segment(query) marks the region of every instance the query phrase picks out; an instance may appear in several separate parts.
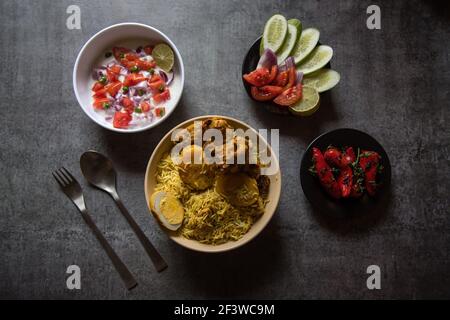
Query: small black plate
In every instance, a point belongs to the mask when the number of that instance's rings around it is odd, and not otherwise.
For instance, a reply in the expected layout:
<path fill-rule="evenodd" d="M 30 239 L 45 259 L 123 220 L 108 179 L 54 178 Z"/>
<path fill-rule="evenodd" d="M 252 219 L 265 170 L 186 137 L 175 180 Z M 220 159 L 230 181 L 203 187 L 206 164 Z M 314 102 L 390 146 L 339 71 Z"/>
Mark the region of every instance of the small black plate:
<path fill-rule="evenodd" d="M 251 72 L 255 70 L 258 64 L 260 58 L 260 54 L 259 52 L 260 48 L 260 44 L 262 36 L 260 36 L 252 45 L 248 51 L 243 61 L 242 68 L 242 76 Z M 261 102 L 254 99 L 251 95 L 251 86 L 242 78 L 243 84 L 246 91 L 248 95 L 251 99 L 259 104 L 263 105 L 268 111 L 279 114 L 292 115 L 287 107 L 283 107 L 276 104 L 270 101 L 268 102 Z M 324 67 L 331 68 L 331 64 L 329 63 Z M 316 45 L 320 45 L 320 41 L 319 43 Z"/>
<path fill-rule="evenodd" d="M 385 203 L 389 197 L 391 176 L 391 166 L 388 156 L 382 146 L 372 137 L 366 133 L 355 129 L 343 128 L 325 133 L 314 139 L 307 148 L 302 158 L 300 172 L 301 186 L 306 197 L 312 204 L 317 209 L 325 213 L 343 217 L 355 214 L 363 214 L 376 208 L 381 209 L 380 205 Z M 320 184 L 319 180 L 309 172 L 309 168 L 313 165 L 312 160 L 312 148 L 317 147 L 322 151 L 330 145 L 340 147 L 349 146 L 353 147 L 356 153 L 358 148 L 377 152 L 381 157 L 380 163 L 384 168 L 378 179 L 381 184 L 375 197 L 369 197 L 366 193 L 361 199 L 347 199 L 335 200 L 326 193 Z"/>

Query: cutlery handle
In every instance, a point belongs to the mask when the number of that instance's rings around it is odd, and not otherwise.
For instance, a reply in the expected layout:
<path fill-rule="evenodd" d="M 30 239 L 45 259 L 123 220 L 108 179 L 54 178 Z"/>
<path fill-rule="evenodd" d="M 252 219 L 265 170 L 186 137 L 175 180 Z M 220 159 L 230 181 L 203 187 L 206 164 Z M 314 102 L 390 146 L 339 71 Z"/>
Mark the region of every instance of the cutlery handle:
<path fill-rule="evenodd" d="M 97 227 L 93 221 L 90 216 L 86 211 L 82 211 L 82 216 L 87 224 L 91 229 L 102 246 L 108 255 L 114 266 L 117 271 L 125 284 L 128 290 L 130 290 L 136 286 L 137 284 L 136 280 L 125 265 L 117 255 L 106 239 L 101 232 Z"/>
<path fill-rule="evenodd" d="M 161 256 L 152 244 L 129 213 L 117 194 L 113 194 L 113 198 L 115 201 L 121 212 L 128 222 L 140 241 L 155 267 L 158 272 L 160 272 L 167 268 L 168 266 L 164 259 Z"/>

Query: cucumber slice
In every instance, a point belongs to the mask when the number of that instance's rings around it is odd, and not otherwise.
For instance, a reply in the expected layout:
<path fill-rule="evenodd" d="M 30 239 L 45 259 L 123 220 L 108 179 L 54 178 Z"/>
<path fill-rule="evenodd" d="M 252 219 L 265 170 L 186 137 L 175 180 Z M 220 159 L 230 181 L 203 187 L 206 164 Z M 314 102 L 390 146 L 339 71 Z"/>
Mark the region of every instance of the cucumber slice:
<path fill-rule="evenodd" d="M 261 37 L 259 52 L 261 57 L 265 49 L 264 48 L 264 44 L 263 37 Z"/>
<path fill-rule="evenodd" d="M 289 25 L 295 26 L 297 30 L 297 37 L 295 41 L 294 46 L 298 43 L 297 42 L 301 35 L 302 31 L 302 24 L 300 20 L 296 19 L 291 19 L 287 21 L 288 23 L 288 37 L 289 35 Z M 264 51 L 264 44 L 263 37 L 261 37 L 260 46 L 259 51 L 261 57 Z M 281 64 L 279 63 L 285 60 L 279 59 L 278 59 L 278 63 Z M 294 52 L 293 48 L 290 53 L 290 54 Z M 280 49 L 281 52 L 284 49 Z M 285 44 L 286 42 L 288 40 L 285 40 Z M 285 57 L 286 59 L 289 55 Z"/>
<path fill-rule="evenodd" d="M 297 67 L 297 71 L 301 72 L 305 75 L 310 74 L 320 69 L 326 65 L 331 59 L 333 55 L 333 50 L 331 47 L 324 45 L 320 45 L 313 50 Z"/>
<path fill-rule="evenodd" d="M 321 69 L 308 75 L 303 78 L 303 84 L 306 86 L 313 87 L 320 93 L 331 89 L 339 83 L 340 79 L 340 74 L 334 70 L 328 69 Z"/>
<path fill-rule="evenodd" d="M 289 107 L 289 111 L 295 115 L 304 117 L 305 116 L 309 116 L 316 112 L 319 108 L 320 104 L 320 97 L 318 92 L 313 87 L 303 86 L 302 97 L 300 101 L 293 105 Z"/>
<path fill-rule="evenodd" d="M 281 64 L 290 54 L 297 41 L 298 36 L 298 32 L 296 27 L 294 25 L 288 24 L 288 31 L 284 42 L 282 46 L 277 54 L 277 60 L 278 64 Z"/>
<path fill-rule="evenodd" d="M 294 47 L 291 54 L 294 58 L 296 64 L 299 64 L 303 59 L 307 57 L 316 46 L 319 40 L 320 33 L 317 29 L 313 28 L 309 28 L 302 31 L 299 39 Z"/>
<path fill-rule="evenodd" d="M 276 14 L 269 19 L 266 24 L 264 28 L 263 36 L 264 48 L 266 49 L 268 48 L 275 52 L 277 52 L 282 46 L 286 37 L 287 33 L 287 21 L 285 17 L 279 14 Z"/>

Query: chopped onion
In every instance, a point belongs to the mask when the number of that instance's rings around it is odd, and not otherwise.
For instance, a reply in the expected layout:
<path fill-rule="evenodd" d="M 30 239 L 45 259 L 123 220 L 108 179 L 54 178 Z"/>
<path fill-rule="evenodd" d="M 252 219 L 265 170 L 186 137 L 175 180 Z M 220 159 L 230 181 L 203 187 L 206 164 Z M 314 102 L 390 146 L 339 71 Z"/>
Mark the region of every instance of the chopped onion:
<path fill-rule="evenodd" d="M 130 88 L 139 89 L 147 89 L 147 81 L 145 80 L 143 81 L 142 81 L 135 85 L 130 87 Z"/>
<path fill-rule="evenodd" d="M 257 68 L 266 68 L 270 69 L 272 66 L 277 64 L 277 58 L 274 52 L 270 49 L 265 49 L 258 63 Z"/>
<path fill-rule="evenodd" d="M 105 71 L 103 71 L 107 68 L 105 67 L 101 66 L 103 67 L 94 68 L 93 72 L 92 73 L 92 78 L 96 81 L 98 81 L 101 77 L 105 76 Z"/>

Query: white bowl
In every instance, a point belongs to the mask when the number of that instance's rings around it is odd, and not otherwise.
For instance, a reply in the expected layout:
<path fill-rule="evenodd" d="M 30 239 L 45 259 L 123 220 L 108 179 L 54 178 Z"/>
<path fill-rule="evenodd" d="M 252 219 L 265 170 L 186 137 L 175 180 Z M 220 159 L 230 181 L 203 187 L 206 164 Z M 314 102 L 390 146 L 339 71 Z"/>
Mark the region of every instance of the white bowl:
<path fill-rule="evenodd" d="M 137 132 L 149 129 L 156 126 L 166 119 L 173 111 L 176 107 L 181 97 L 184 85 L 184 67 L 181 55 L 172 41 L 164 34 L 160 31 L 150 26 L 137 23 L 121 23 L 105 28 L 90 38 L 80 51 L 76 60 L 73 72 L 73 86 L 76 97 L 82 109 L 94 122 L 107 129 L 118 132 L 128 133 Z M 126 129 L 115 128 L 108 122 L 104 119 L 104 115 L 94 110 L 92 103 L 92 93 L 91 89 L 94 82 L 92 75 L 93 68 L 98 65 L 106 52 L 111 50 L 113 46 L 126 46 L 130 47 L 149 44 L 157 44 L 159 43 L 166 43 L 172 48 L 175 58 L 173 70 L 174 72 L 174 81 L 170 84 L 171 98 L 163 105 L 166 109 L 165 115 L 148 124 L 139 127 Z"/>
<path fill-rule="evenodd" d="M 264 214 L 257 220 L 246 234 L 240 239 L 236 241 L 231 241 L 218 245 L 214 245 L 204 244 L 197 241 L 188 239 L 174 232 L 170 231 L 161 225 L 160 226 L 173 241 L 182 246 L 195 251 L 211 253 L 223 252 L 235 249 L 247 243 L 253 239 L 264 229 L 271 219 L 276 210 L 279 200 L 281 192 L 281 174 L 277 157 L 264 138 L 258 135 L 261 143 L 259 147 L 264 149 L 267 145 L 271 158 L 271 162 L 275 167 L 274 173 L 268 176 L 270 180 L 270 187 L 268 195 L 269 202 L 266 205 Z M 219 115 L 207 115 L 194 118 L 181 123 L 166 134 L 154 150 L 148 163 L 144 183 L 144 187 L 146 200 L 150 213 L 152 213 L 150 206 L 150 198 L 154 191 L 156 183 L 157 166 L 164 154 L 170 152 L 173 146 L 171 139 L 171 135 L 174 130 L 178 128 L 185 128 L 197 120 L 202 120 L 213 117 L 218 117 L 226 120 L 235 128 L 240 128 L 244 130 L 250 129 L 258 133 L 247 124 L 233 118 Z M 158 221 L 157 217 L 153 217 Z"/>

